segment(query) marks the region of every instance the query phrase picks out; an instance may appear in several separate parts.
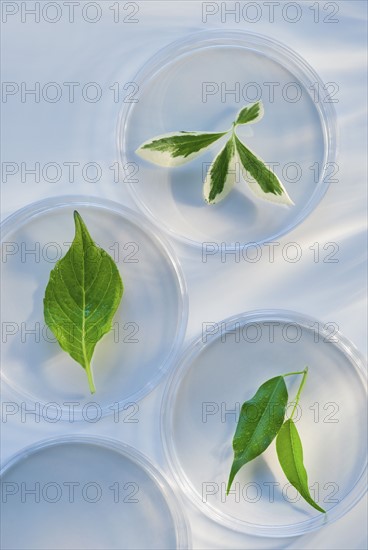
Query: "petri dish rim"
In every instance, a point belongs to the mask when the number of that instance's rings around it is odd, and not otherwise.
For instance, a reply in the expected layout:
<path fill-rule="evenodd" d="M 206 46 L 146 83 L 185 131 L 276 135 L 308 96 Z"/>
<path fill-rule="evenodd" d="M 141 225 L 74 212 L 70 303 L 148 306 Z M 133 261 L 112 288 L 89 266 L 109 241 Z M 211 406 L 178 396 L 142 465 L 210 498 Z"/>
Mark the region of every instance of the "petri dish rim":
<path fill-rule="evenodd" d="M 152 57 L 147 60 L 133 78 L 140 90 L 166 66 L 194 51 L 217 46 L 235 46 L 247 48 L 267 56 L 287 69 L 299 79 L 306 89 L 313 83 L 317 83 L 319 88 L 319 101 L 314 103 L 319 116 L 323 134 L 324 144 L 324 163 L 320 173 L 315 192 L 311 196 L 309 200 L 293 221 L 280 230 L 266 238 L 258 240 L 256 244 L 261 245 L 271 240 L 279 238 L 288 233 L 302 223 L 318 205 L 328 190 L 330 181 L 326 178 L 329 166 L 335 161 L 337 153 L 337 136 L 338 132 L 336 114 L 333 103 L 323 101 L 329 96 L 320 77 L 304 58 L 288 46 L 277 40 L 261 34 L 236 30 L 226 31 L 215 29 L 196 32 L 171 43 L 157 51 Z M 177 232 L 159 219 L 145 202 L 141 200 L 135 190 L 133 182 L 127 181 L 127 188 L 137 207 L 156 225 L 162 229 L 173 238 L 187 245 L 200 248 L 203 244 Z M 136 103 L 125 103 L 121 108 L 117 123 L 116 136 L 117 155 L 123 165 L 129 162 L 126 153 L 126 131 Z M 229 250 L 235 250 L 239 242 L 226 243 Z M 245 242 L 241 245 L 246 248 L 256 243 L 250 242 Z"/>
<path fill-rule="evenodd" d="M 22 224 L 38 216 L 53 210 L 76 206 L 92 207 L 96 209 L 102 209 L 113 212 L 124 217 L 144 231 L 156 244 L 158 248 L 168 260 L 176 278 L 176 284 L 178 291 L 178 310 L 179 310 L 175 340 L 166 359 L 161 365 L 155 376 L 139 390 L 118 403 L 119 407 L 123 407 L 127 403 L 139 401 L 151 392 L 160 382 L 166 373 L 171 368 L 184 340 L 187 326 L 189 304 L 186 281 L 180 263 L 171 245 L 160 232 L 158 228 L 153 225 L 140 213 L 134 211 L 116 202 L 97 197 L 78 195 L 69 195 L 45 199 L 29 204 L 10 215 L 0 224 L 1 244 L 9 231 L 16 230 L 18 224 Z M 0 375 L 0 382 L 6 385 L 12 393 L 23 401 L 25 399 L 30 403 L 34 403 L 34 398 L 25 390 L 17 386 L 8 379 L 1 370 Z M 101 406 L 101 415 L 105 416 L 113 414 L 113 410 L 108 406 Z M 74 421 L 83 421 L 82 411 L 75 410 Z M 61 419 L 68 422 L 68 414 L 67 409 L 62 409 Z M 43 411 L 45 407 L 39 407 Z"/>
<path fill-rule="evenodd" d="M 204 504 L 194 491 L 188 478 L 181 466 L 175 450 L 173 441 L 170 435 L 172 433 L 171 416 L 174 406 L 177 392 L 186 373 L 190 370 L 192 361 L 208 346 L 213 342 L 221 338 L 224 332 L 207 335 L 207 342 L 203 343 L 202 336 L 195 338 L 186 348 L 181 355 L 166 384 L 161 404 L 161 437 L 166 458 L 173 476 L 192 505 L 198 508 L 212 520 L 217 522 L 230 529 L 252 535 L 267 537 L 290 537 L 299 536 L 316 530 L 326 524 L 330 524 L 338 520 L 353 508 L 366 493 L 367 458 L 362 467 L 355 484 L 344 498 L 328 512 L 328 517 L 317 516 L 308 520 L 290 525 L 269 526 L 251 523 L 232 518 L 218 510 Z M 317 320 L 313 317 L 289 310 L 269 309 L 271 310 L 257 310 L 241 313 L 222 320 L 218 324 L 224 323 L 226 327 L 225 332 L 229 332 L 238 324 L 242 326 L 251 323 L 258 323 L 266 321 L 275 321 L 298 324 L 303 328 L 310 329 Z M 364 359 L 358 349 L 338 330 L 334 335 L 336 339 L 333 343 L 348 359 L 367 394 L 367 371 Z M 331 334 L 319 323 L 319 332 L 322 337 L 328 338 Z"/>
<path fill-rule="evenodd" d="M 76 444 L 95 445 L 118 453 L 137 464 L 154 482 L 163 495 L 169 509 L 172 515 L 176 533 L 177 546 L 177 550 L 183 550 L 191 547 L 191 535 L 188 522 L 182 511 L 179 500 L 166 478 L 154 464 L 142 453 L 131 446 L 111 438 L 81 434 L 58 436 L 45 439 L 21 449 L 8 459 L 1 468 L 0 473 L 0 480 L 12 468 L 22 461 L 44 449 L 61 445 L 72 444 Z"/>

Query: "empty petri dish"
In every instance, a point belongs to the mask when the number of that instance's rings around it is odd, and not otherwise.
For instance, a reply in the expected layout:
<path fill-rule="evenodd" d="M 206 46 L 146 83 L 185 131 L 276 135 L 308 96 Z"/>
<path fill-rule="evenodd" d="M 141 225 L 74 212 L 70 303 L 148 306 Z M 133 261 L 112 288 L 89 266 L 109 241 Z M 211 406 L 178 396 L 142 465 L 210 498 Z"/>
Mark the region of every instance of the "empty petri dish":
<path fill-rule="evenodd" d="M 335 325 L 321 323 L 297 313 L 282 311 L 260 311 L 243 314 L 218 323 L 205 323 L 202 335 L 184 352 L 168 382 L 162 403 L 162 434 L 165 452 L 174 475 L 186 496 L 202 511 L 214 520 L 232 529 L 255 535 L 281 537 L 301 535 L 338 519 L 352 508 L 365 492 L 366 452 L 366 373 L 361 357 L 352 344 L 339 334 Z M 232 441 L 243 402 L 251 398 L 265 381 L 277 375 L 303 370 L 306 365 L 310 368 L 294 419 L 303 444 L 305 464 L 312 498 L 328 513 L 320 513 L 305 502 L 286 478 L 278 462 L 274 440 L 263 454 L 239 470 L 227 497 L 226 488 L 233 457 Z M 300 375 L 285 378 L 289 394 L 288 419 L 301 379 Z"/>
<path fill-rule="evenodd" d="M 335 177 L 338 168 L 334 162 L 336 145 L 334 104 L 334 85 L 324 85 L 308 63 L 288 47 L 272 39 L 256 34 L 240 31 L 211 30 L 193 34 L 168 46 L 149 59 L 133 80 L 138 90 L 135 97 L 123 104 L 118 127 L 118 148 L 124 167 L 134 163 L 140 168 L 138 176 L 127 177 L 127 185 L 138 207 L 158 225 L 175 237 L 190 244 L 200 246 L 205 242 L 225 242 L 228 247 L 272 240 L 288 232 L 303 220 L 316 206 Z M 295 205 L 291 207 L 277 205 L 256 198 L 240 176 L 240 170 L 236 169 L 236 184 L 225 200 L 215 205 L 206 205 L 202 196 L 203 181 L 209 165 L 222 146 L 219 142 L 193 161 L 182 166 L 170 169 L 159 167 L 142 160 L 135 152 L 142 143 L 156 136 L 170 132 L 187 131 L 221 132 L 230 128 L 242 106 L 262 99 L 265 112 L 263 119 L 259 123 L 238 127 L 238 134 L 247 146 L 265 161 L 278 175 Z"/>
<path fill-rule="evenodd" d="M 41 442 L 23 450 L 8 462 L 1 472 L 2 514 L 1 547 L 14 550 L 23 549 L 45 550 L 84 549 L 93 550 L 109 548 L 114 549 L 188 549 L 189 537 L 187 525 L 176 497 L 165 478 L 142 454 L 127 446 L 112 440 L 85 436 L 67 436 Z"/>
<path fill-rule="evenodd" d="M 187 319 L 187 301 L 186 288 L 181 269 L 173 251 L 156 229 L 141 216 L 115 203 L 98 199 L 78 197 L 61 197 L 35 203 L 17 212 L 4 221 L 2 228 L 2 293 L 1 310 L 3 322 L 1 379 L 17 394 L 17 402 L 32 403 L 33 409 L 52 419 L 89 420 L 113 412 L 139 400 L 153 388 L 170 367 L 184 337 Z M 124 295 L 113 321 L 112 330 L 97 343 L 92 361 L 96 390 L 96 394 L 90 395 L 85 370 L 61 349 L 54 336 L 45 324 L 43 313 L 43 297 L 50 273 L 56 262 L 66 253 L 74 236 L 73 210 L 78 210 L 85 222 L 94 240 L 112 256 L 118 266 L 124 285 Z"/>

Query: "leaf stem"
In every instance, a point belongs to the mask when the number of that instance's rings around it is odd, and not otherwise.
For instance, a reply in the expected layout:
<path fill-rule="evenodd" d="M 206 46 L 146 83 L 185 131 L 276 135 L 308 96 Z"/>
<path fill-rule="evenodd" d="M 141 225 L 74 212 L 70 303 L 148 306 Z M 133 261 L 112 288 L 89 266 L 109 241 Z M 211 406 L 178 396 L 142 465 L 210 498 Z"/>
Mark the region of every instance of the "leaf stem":
<path fill-rule="evenodd" d="M 303 374 L 303 375 L 298 391 L 296 396 L 294 406 L 290 417 L 290 421 L 292 419 L 294 415 L 299 402 L 301 393 L 306 381 L 306 379 L 308 372 L 308 368 L 306 365 L 305 370 L 297 374 Z"/>
<path fill-rule="evenodd" d="M 307 368 L 302 371 L 297 371 L 288 373 L 281 375 L 281 376 L 285 377 L 293 375 L 300 375 L 305 374 L 306 370 L 308 370 L 308 367 L 305 367 Z"/>
<path fill-rule="evenodd" d="M 95 387 L 93 377 L 93 375 L 90 364 L 91 363 L 87 362 L 86 369 L 87 376 L 90 390 L 92 395 L 93 394 L 94 394 L 96 390 Z"/>

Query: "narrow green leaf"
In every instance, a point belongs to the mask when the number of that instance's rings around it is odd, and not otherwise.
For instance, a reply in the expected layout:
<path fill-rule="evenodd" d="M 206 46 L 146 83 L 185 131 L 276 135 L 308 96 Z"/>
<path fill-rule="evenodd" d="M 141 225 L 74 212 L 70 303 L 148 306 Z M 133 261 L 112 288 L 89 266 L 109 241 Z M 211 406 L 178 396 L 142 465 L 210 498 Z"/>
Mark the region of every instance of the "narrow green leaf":
<path fill-rule="evenodd" d="M 236 166 L 235 147 L 233 139 L 231 138 L 217 155 L 209 168 L 204 184 L 203 192 L 205 200 L 209 203 L 212 204 L 219 202 L 229 193 L 236 180 Z"/>
<path fill-rule="evenodd" d="M 137 149 L 136 153 L 144 159 L 158 165 L 168 167 L 179 166 L 191 160 L 201 154 L 216 141 L 226 134 L 226 132 L 216 133 L 194 132 L 178 132 L 157 136 L 145 142 Z"/>
<path fill-rule="evenodd" d="M 238 114 L 234 125 L 239 125 L 253 123 L 257 122 L 261 120 L 264 114 L 264 110 L 263 106 L 262 101 L 257 101 L 257 102 L 249 105 L 242 109 Z"/>
<path fill-rule="evenodd" d="M 309 491 L 307 474 L 303 462 L 303 450 L 301 441 L 296 427 L 293 421 L 289 418 L 282 426 L 277 436 L 276 442 L 276 446 L 279 462 L 288 480 L 298 491 L 301 495 L 309 504 L 320 512 L 325 513 L 325 510 L 320 507 L 312 498 Z"/>
<path fill-rule="evenodd" d="M 263 160 L 259 158 L 252 152 L 235 136 L 236 149 L 238 154 L 244 178 L 248 182 L 250 189 L 259 197 L 277 203 L 292 205 L 294 204 L 288 195 L 282 184 L 275 174 L 265 165 Z"/>
<path fill-rule="evenodd" d="M 102 249 L 94 243 L 79 213 L 74 211 L 75 236 L 71 246 L 65 256 L 57 262 L 50 275 L 44 298 L 44 315 L 46 324 L 54 334 L 63 350 L 69 353 L 86 371 L 92 394 L 95 390 L 90 364 L 94 349 L 98 341 L 111 329 L 113 317 L 120 303 L 123 292 L 123 285 L 119 272 L 113 259 Z"/>
<path fill-rule="evenodd" d="M 253 398 L 245 402 L 242 406 L 238 423 L 233 441 L 234 457 L 227 488 L 228 493 L 235 476 L 242 466 L 249 462 L 264 452 L 276 436 L 284 421 L 285 411 L 287 405 L 288 395 L 287 388 L 283 376 L 278 376 L 267 381 L 260 386 Z"/>

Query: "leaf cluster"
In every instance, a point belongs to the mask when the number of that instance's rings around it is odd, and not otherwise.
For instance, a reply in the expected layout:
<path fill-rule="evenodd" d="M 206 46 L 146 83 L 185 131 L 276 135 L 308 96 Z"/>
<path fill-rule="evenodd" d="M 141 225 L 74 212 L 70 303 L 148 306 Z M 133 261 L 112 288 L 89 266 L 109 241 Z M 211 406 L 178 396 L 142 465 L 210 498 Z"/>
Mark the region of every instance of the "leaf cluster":
<path fill-rule="evenodd" d="M 236 133 L 236 128 L 240 125 L 253 124 L 261 120 L 264 114 L 263 104 L 260 100 L 241 109 L 229 130 L 219 133 L 197 132 L 177 132 L 157 136 L 145 142 L 135 152 L 144 159 L 155 164 L 166 167 L 172 167 L 181 165 L 190 161 L 202 154 L 214 143 L 224 136 L 229 136 L 225 144 L 217 155 L 208 169 L 203 188 L 203 193 L 205 201 L 210 204 L 218 203 L 230 192 L 236 181 L 238 172 L 240 172 L 254 194 L 258 197 L 279 204 L 292 205 L 293 203 L 280 180 L 266 165 L 264 161 L 249 149 L 239 138 Z"/>

